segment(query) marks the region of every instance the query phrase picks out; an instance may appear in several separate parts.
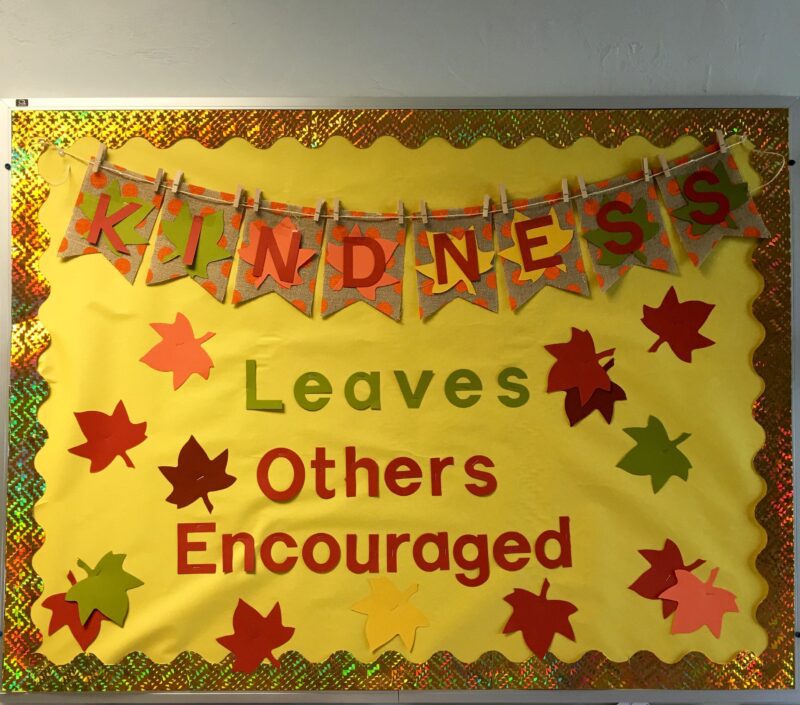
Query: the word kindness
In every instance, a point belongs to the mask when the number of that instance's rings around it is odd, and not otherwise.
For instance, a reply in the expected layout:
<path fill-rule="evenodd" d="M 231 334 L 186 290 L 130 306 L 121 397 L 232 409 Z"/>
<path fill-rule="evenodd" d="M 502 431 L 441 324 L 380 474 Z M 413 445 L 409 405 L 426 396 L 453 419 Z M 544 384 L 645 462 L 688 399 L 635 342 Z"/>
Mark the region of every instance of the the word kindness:
<path fill-rule="evenodd" d="M 326 407 L 335 395 L 342 395 L 347 404 L 355 410 L 381 410 L 384 384 L 392 384 L 399 392 L 406 407 L 410 409 L 419 409 L 433 390 L 436 373 L 431 370 L 424 370 L 413 376 L 402 370 L 395 370 L 390 373 L 375 371 L 354 371 L 337 389 L 326 375 L 317 371 L 306 372 L 297 377 L 293 386 L 294 400 L 299 407 L 308 411 L 319 411 Z M 447 402 L 456 408 L 468 408 L 478 403 L 484 395 L 484 381 L 476 372 L 467 368 L 459 368 L 449 372 L 439 384 L 436 394 L 442 394 Z M 494 389 L 490 394 L 502 405 L 512 408 L 523 406 L 530 400 L 530 392 L 524 382 L 528 377 L 525 371 L 517 367 L 510 366 L 501 370 L 492 381 Z M 255 360 L 246 360 L 246 371 L 247 409 L 278 412 L 284 411 L 284 399 L 270 397 L 262 390 L 258 390 L 256 381 L 257 365 Z"/>

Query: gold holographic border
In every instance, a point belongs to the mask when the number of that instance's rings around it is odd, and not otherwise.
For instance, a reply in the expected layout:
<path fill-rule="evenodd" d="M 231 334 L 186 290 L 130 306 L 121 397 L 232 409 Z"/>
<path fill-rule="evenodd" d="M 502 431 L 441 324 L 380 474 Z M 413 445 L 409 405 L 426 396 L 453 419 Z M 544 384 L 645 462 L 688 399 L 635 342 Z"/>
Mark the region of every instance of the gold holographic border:
<path fill-rule="evenodd" d="M 138 136 L 163 149 L 186 137 L 213 149 L 236 136 L 264 149 L 283 137 L 292 137 L 312 149 L 334 136 L 342 136 L 358 147 L 368 147 L 380 136 L 392 136 L 408 147 L 416 147 L 437 136 L 462 149 L 487 136 L 510 148 L 536 136 L 565 148 L 581 137 L 590 137 L 607 147 L 617 146 L 630 136 L 640 135 L 656 145 L 667 145 L 686 134 L 708 142 L 716 128 L 728 133 L 745 133 L 758 149 L 776 151 L 788 157 L 788 111 L 784 109 L 508 110 L 463 110 L 373 109 L 367 110 L 180 110 L 14 111 L 12 118 L 12 321 L 4 647 L 2 686 L 5 691 L 257 691 L 443 689 L 777 689 L 794 687 L 794 570 L 791 420 L 791 287 L 788 171 L 784 171 L 755 201 L 773 237 L 758 244 L 752 259 L 765 282 L 752 310 L 765 329 L 765 340 L 754 354 L 753 364 L 766 386 L 753 407 L 754 416 L 764 429 L 767 440 L 753 462 L 768 489 L 754 511 L 768 537 L 756 565 L 770 587 L 756 614 L 769 639 L 764 653 L 741 652 L 731 661 L 720 665 L 693 651 L 672 665 L 659 660 L 650 652 L 638 652 L 625 662 L 615 663 L 593 650 L 574 663 L 561 662 L 551 655 L 515 664 L 496 652 L 487 652 L 472 663 L 461 662 L 445 651 L 421 664 L 410 662 L 394 651 L 381 654 L 373 663 L 362 663 L 346 652 L 336 652 L 323 662 L 313 664 L 291 650 L 280 657 L 280 670 L 263 663 L 254 674 L 233 673 L 230 655 L 219 663 L 209 663 L 193 652 L 181 652 L 171 663 L 157 663 L 135 651 L 116 664 L 105 664 L 91 654 L 81 654 L 68 664 L 55 665 L 37 651 L 43 637 L 31 620 L 31 607 L 41 594 L 41 582 L 32 567 L 32 556 L 45 539 L 32 510 L 44 491 L 44 482 L 34 468 L 34 457 L 48 437 L 36 414 L 49 392 L 37 369 L 37 360 L 50 341 L 36 314 L 50 290 L 37 265 L 51 237 L 39 223 L 38 214 L 49 188 L 36 170 L 41 137 L 65 146 L 84 136 L 94 137 L 113 149 Z M 762 177 L 774 170 L 774 163 L 754 153 L 753 165 Z"/>

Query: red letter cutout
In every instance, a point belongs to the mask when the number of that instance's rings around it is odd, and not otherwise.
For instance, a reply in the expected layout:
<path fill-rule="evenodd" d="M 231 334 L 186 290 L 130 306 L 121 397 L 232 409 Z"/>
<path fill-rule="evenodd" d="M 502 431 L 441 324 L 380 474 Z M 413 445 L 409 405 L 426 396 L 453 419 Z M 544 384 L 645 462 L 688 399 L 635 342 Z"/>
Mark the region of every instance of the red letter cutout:
<path fill-rule="evenodd" d="M 598 226 L 607 233 L 630 233 L 630 240 L 626 243 L 619 243 L 611 240 L 606 243 L 606 248 L 614 254 L 621 255 L 631 254 L 636 251 L 642 246 L 644 239 L 644 233 L 639 225 L 631 221 L 608 221 L 608 215 L 612 212 L 620 213 L 624 215 L 630 215 L 633 211 L 629 205 L 620 201 L 611 201 L 601 207 L 596 217 Z"/>
<path fill-rule="evenodd" d="M 564 263 L 561 256 L 557 254 L 541 259 L 532 259 L 531 250 L 535 247 L 540 247 L 546 245 L 548 241 L 546 236 L 542 235 L 529 237 L 528 232 L 535 229 L 545 227 L 553 224 L 552 215 L 547 215 L 516 223 L 515 228 L 522 257 L 523 269 L 527 272 L 558 266 Z"/>
<path fill-rule="evenodd" d="M 343 239 L 343 286 L 353 288 L 363 287 L 368 288 L 378 283 L 386 269 L 386 261 L 383 250 L 378 242 L 369 237 L 348 237 Z M 358 253 L 354 252 L 358 245 L 367 249 Z"/>
<path fill-rule="evenodd" d="M 477 242 L 474 230 L 467 230 L 464 235 L 467 253 L 466 259 L 459 251 L 446 233 L 433 233 L 434 256 L 436 267 L 437 283 L 441 285 L 447 282 L 447 269 L 444 255 L 445 251 L 450 255 L 456 265 L 462 270 L 469 280 L 475 282 L 480 280 Z"/>
<path fill-rule="evenodd" d="M 717 207 L 716 211 L 710 215 L 698 210 L 690 211 L 690 217 L 696 222 L 703 225 L 716 225 L 725 221 L 730 212 L 730 203 L 728 199 L 723 193 L 716 191 L 697 191 L 694 186 L 699 182 L 714 185 L 719 184 L 719 179 L 711 171 L 698 171 L 687 177 L 684 183 L 684 195 L 692 201 L 700 203 L 715 203 Z"/>
<path fill-rule="evenodd" d="M 139 208 L 138 203 L 128 203 L 117 211 L 109 215 L 107 211 L 111 198 L 103 192 L 99 197 L 98 204 L 89 230 L 88 241 L 91 245 L 98 245 L 101 232 L 105 233 L 111 245 L 121 254 L 130 254 L 128 250 L 115 230 L 114 226 L 136 212 Z"/>

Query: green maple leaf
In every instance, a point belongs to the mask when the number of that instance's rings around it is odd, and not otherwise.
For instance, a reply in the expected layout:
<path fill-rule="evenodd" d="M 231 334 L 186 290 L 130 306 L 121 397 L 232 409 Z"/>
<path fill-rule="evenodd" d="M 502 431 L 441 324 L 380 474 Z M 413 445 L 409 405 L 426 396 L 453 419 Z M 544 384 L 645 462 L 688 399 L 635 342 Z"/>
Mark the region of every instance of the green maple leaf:
<path fill-rule="evenodd" d="M 735 229 L 739 229 L 731 214 L 748 200 L 749 196 L 747 183 L 740 183 L 736 184 L 731 181 L 727 170 L 722 161 L 718 161 L 712 171 L 720 183 L 710 185 L 700 182 L 695 186 L 696 190 L 704 192 L 720 192 L 727 198 L 731 211 L 721 226 Z M 695 235 L 701 235 L 707 232 L 713 225 L 699 223 L 692 218 L 691 213 L 697 211 L 707 215 L 715 214 L 719 206 L 715 203 L 706 201 L 699 202 L 691 200 L 685 193 L 685 182 L 691 173 L 676 177 L 686 204 L 672 211 L 672 216 L 692 224 L 692 230 Z"/>
<path fill-rule="evenodd" d="M 687 433 L 683 433 L 671 441 L 662 422 L 654 416 L 650 416 L 646 427 L 635 427 L 622 429 L 636 441 L 636 446 L 627 453 L 616 466 L 627 472 L 639 476 L 650 475 L 654 493 L 658 492 L 673 475 L 684 480 L 688 480 L 688 471 L 691 467 L 690 460 L 676 447 L 691 436 Z"/>
<path fill-rule="evenodd" d="M 616 254 L 608 249 L 608 243 L 612 242 L 624 245 L 630 242 L 631 236 L 629 232 L 613 233 L 598 228 L 588 232 L 584 235 L 585 239 L 601 250 L 601 256 L 597 264 L 612 267 L 617 267 L 624 263 L 632 255 L 645 264 L 647 259 L 644 253 L 638 250 L 631 253 L 621 254 Z M 614 212 L 609 213 L 608 219 L 612 222 L 633 221 L 641 228 L 643 235 L 643 242 L 647 242 L 659 232 L 658 223 L 650 222 L 647 217 L 647 205 L 644 198 L 640 198 L 632 210 L 632 214 L 625 214 Z M 613 198 L 605 198 L 603 205 L 614 200 Z"/>
<path fill-rule="evenodd" d="M 202 217 L 202 225 L 194 262 L 191 266 L 186 266 L 186 270 L 191 274 L 207 278 L 207 266 L 212 262 L 230 258 L 229 252 L 217 244 L 224 231 L 223 213 L 219 210 Z M 171 221 L 163 221 L 163 232 L 176 248 L 175 252 L 166 257 L 163 261 L 167 262 L 184 255 L 187 247 L 193 218 L 188 206 L 184 203 L 177 216 Z"/>
<path fill-rule="evenodd" d="M 123 625 L 129 606 L 127 591 L 144 584 L 141 580 L 123 570 L 122 565 L 127 555 L 108 552 L 93 569 L 80 559 L 77 564 L 87 573 L 87 577 L 78 582 L 69 589 L 64 598 L 68 601 L 78 603 L 80 621 L 85 624 L 95 609 L 119 626 Z"/>
<path fill-rule="evenodd" d="M 109 196 L 109 203 L 106 213 L 112 214 L 129 203 L 135 203 L 140 206 L 133 214 L 115 225 L 114 229 L 124 244 L 129 245 L 145 244 L 149 241 L 134 228 L 142 223 L 154 208 L 153 204 L 137 198 L 121 196 L 119 182 L 113 179 L 103 192 Z M 79 207 L 85 216 L 90 220 L 94 218 L 99 201 L 99 197 L 89 193 L 84 193 Z M 101 231 L 101 240 L 105 240 L 108 245 L 114 249 L 108 241 L 104 232 Z"/>

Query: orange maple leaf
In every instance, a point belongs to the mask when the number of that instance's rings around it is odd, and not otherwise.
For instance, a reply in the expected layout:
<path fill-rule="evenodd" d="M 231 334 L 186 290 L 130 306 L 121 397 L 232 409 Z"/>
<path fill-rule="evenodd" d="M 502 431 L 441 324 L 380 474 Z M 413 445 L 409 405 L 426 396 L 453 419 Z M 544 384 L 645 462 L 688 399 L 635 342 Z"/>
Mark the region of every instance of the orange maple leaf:
<path fill-rule="evenodd" d="M 216 334 L 211 331 L 196 339 L 190 323 L 182 313 L 177 313 L 175 323 L 151 323 L 150 326 L 162 337 L 162 341 L 149 350 L 140 360 L 157 371 L 173 372 L 173 389 L 178 389 L 193 374 L 197 374 L 207 379 L 214 364 L 211 358 L 201 345 Z"/>
<path fill-rule="evenodd" d="M 353 249 L 353 270 L 352 274 L 357 280 L 366 278 L 372 273 L 374 265 L 378 264 L 365 248 L 359 247 Z M 384 270 L 376 282 L 369 285 L 355 287 L 358 292 L 371 301 L 376 300 L 376 289 L 397 283 L 399 280 Z M 344 246 L 329 244 L 327 251 L 327 261 L 333 268 L 342 273 L 344 272 Z M 394 252 L 398 248 L 398 243 L 379 237 L 371 237 L 370 239 L 377 243 L 383 254 L 383 261 L 387 266 Z M 333 290 L 340 290 L 344 287 L 343 278 L 338 278 L 330 283 Z M 352 238 L 365 237 L 357 224 L 347 237 Z"/>
<path fill-rule="evenodd" d="M 660 599 L 671 600 L 677 603 L 671 627 L 671 633 L 690 633 L 698 630 L 706 625 L 716 638 L 720 637 L 723 617 L 726 613 L 739 611 L 735 596 L 732 592 L 713 586 L 719 569 L 714 568 L 705 582 L 688 570 L 675 570 L 675 577 L 677 582 L 659 595 Z"/>
<path fill-rule="evenodd" d="M 281 257 L 286 266 L 278 266 L 273 253 L 269 249 L 265 249 L 261 274 L 256 276 L 255 270 L 261 244 L 262 228 L 266 227 L 262 220 L 251 223 L 249 230 L 249 241 L 247 245 L 242 245 L 239 251 L 240 257 L 244 262 L 253 265 L 254 285 L 258 289 L 269 275 L 283 288 L 289 288 L 303 282 L 299 270 L 315 256 L 316 252 L 312 249 L 299 247 L 300 234 L 290 218 L 286 217 L 276 226 L 270 229 Z M 289 268 L 292 272 L 291 279 L 285 276 L 286 272 L 282 275 L 280 270 Z"/>

